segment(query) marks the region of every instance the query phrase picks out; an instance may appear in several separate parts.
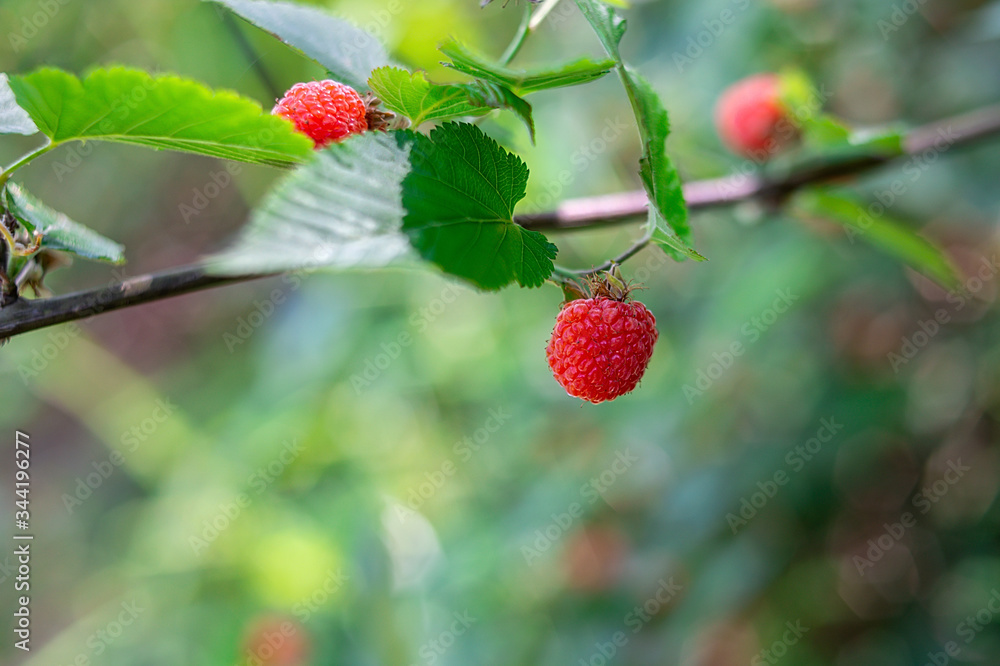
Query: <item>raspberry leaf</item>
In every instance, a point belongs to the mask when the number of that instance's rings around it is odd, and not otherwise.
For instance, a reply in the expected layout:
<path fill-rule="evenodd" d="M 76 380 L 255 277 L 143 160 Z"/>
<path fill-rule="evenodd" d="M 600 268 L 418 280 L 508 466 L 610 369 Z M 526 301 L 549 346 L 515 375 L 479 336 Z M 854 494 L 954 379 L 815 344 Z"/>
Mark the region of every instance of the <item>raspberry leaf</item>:
<path fill-rule="evenodd" d="M 520 95 L 547 89 L 583 84 L 604 76 L 616 66 L 615 60 L 609 59 L 594 60 L 589 58 L 583 58 L 548 68 L 525 70 L 514 69 L 493 63 L 454 39 L 449 39 L 439 47 L 442 53 L 450 58 L 451 62 L 446 64 L 465 74 L 505 86 Z"/>
<path fill-rule="evenodd" d="M 293 3 L 258 0 L 205 0 L 224 6 L 245 20 L 269 33 L 327 69 L 335 79 L 360 91 L 367 90 L 367 81 L 372 70 L 392 63 L 384 47 L 375 36 L 345 20 L 336 17 L 320 9 Z"/>
<path fill-rule="evenodd" d="M 0 72 L 0 134 L 13 134 L 32 135 L 40 131 L 25 110 L 19 106 L 13 91 L 10 87 L 8 75 Z"/>
<path fill-rule="evenodd" d="M 369 132 L 319 150 L 314 160 L 288 177 L 254 213 L 249 224 L 231 248 L 208 259 L 208 269 L 213 273 L 232 275 L 317 268 L 369 268 L 397 264 L 418 264 L 420 257 L 481 288 L 495 290 L 515 281 L 524 286 L 540 286 L 552 272 L 556 249 L 542 234 L 524 229 L 513 222 L 513 207 L 525 194 L 527 166 L 471 124 L 446 123 L 427 136 L 410 131 Z"/>
<path fill-rule="evenodd" d="M 499 289 L 515 280 L 523 287 L 539 287 L 552 273 L 556 249 L 541 233 L 527 230 L 513 222 L 514 205 L 525 195 L 528 173 L 526 165 L 516 156 L 507 152 L 477 127 L 469 124 L 448 123 L 434 130 L 430 137 L 410 133 L 413 149 L 410 159 L 413 168 L 404 182 L 403 201 L 407 213 L 402 226 L 423 256 L 450 273 L 466 279 L 483 289 Z"/>
<path fill-rule="evenodd" d="M 956 269 L 943 250 L 929 240 L 901 222 L 884 215 L 873 215 L 865 206 L 849 196 L 826 189 L 817 188 L 800 193 L 795 200 L 795 209 L 802 215 L 821 218 L 844 226 L 852 243 L 859 238 L 885 251 L 944 287 L 953 290 L 959 288 L 961 283 Z"/>
<path fill-rule="evenodd" d="M 255 210 L 248 224 L 232 246 L 207 260 L 209 271 L 217 274 L 236 275 L 323 268 L 373 268 L 399 263 L 416 263 L 417 257 L 401 228 L 404 211 L 402 204 L 402 183 L 409 170 L 409 148 L 393 133 L 369 132 L 351 137 L 317 152 L 313 160 L 287 177 Z"/>
<path fill-rule="evenodd" d="M 679 175 L 666 150 L 665 144 L 670 132 L 668 114 L 654 89 L 644 77 L 626 65 L 621 58 L 619 46 L 626 29 L 626 21 L 613 9 L 598 0 L 576 0 L 577 5 L 594 30 L 608 54 L 613 58 L 636 118 L 642 143 L 642 156 L 640 160 L 640 176 L 651 203 L 648 223 L 655 243 L 677 259 L 686 258 L 704 260 L 703 256 L 691 247 L 691 232 L 688 220 L 688 212 Z"/>
<path fill-rule="evenodd" d="M 392 67 L 384 67 L 375 70 L 369 80 L 370 87 L 378 96 L 386 107 L 410 119 L 414 127 L 428 121 L 489 113 L 491 109 L 471 103 L 467 89 L 460 85 L 450 84 L 441 85 L 430 83 L 422 72 L 410 73 L 403 69 Z"/>
<path fill-rule="evenodd" d="M 517 113 L 525 123 L 534 141 L 534 127 L 530 105 L 505 86 L 486 81 L 478 81 L 471 83 L 435 84 L 428 81 L 422 72 L 410 73 L 402 68 L 384 67 L 374 71 L 368 83 L 386 107 L 409 118 L 415 127 L 427 121 L 482 115 L 494 109 L 509 109 Z"/>
<path fill-rule="evenodd" d="M 194 153 L 238 161 L 284 167 L 300 163 L 311 154 L 312 141 L 295 131 L 291 122 L 264 113 L 257 103 L 227 91 L 214 91 L 197 82 L 173 76 L 154 76 L 139 70 L 119 68 L 93 70 L 84 80 L 58 69 L 44 68 L 27 75 L 10 77 L 9 84 L 19 105 L 54 145 L 76 140 L 101 140 Z"/>
<path fill-rule="evenodd" d="M 7 210 L 30 232 L 42 234 L 41 248 L 68 252 L 84 258 L 120 264 L 125 262 L 123 246 L 72 220 L 65 215 L 46 206 L 14 183 L 8 182 L 5 192 Z"/>

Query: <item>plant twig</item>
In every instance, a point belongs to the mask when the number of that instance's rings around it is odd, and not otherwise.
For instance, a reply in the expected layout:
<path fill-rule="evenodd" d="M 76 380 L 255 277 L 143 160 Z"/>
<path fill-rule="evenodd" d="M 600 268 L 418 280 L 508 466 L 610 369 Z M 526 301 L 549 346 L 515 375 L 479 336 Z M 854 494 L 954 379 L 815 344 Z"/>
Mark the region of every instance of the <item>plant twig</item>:
<path fill-rule="evenodd" d="M 930 150 L 950 150 L 1000 133 L 1000 105 L 948 119 L 914 130 L 905 138 L 903 156 L 891 157 L 869 155 L 808 166 L 776 181 L 738 175 L 718 179 L 690 182 L 683 188 L 691 211 L 730 205 L 753 199 L 779 201 L 802 187 L 862 173 L 903 157 L 919 155 Z M 0 309 L 0 340 L 22 333 L 70 321 L 84 319 L 97 314 L 204 289 L 218 287 L 275 275 L 271 274 L 231 277 L 208 275 L 202 265 L 193 265 L 132 278 L 104 287 L 46 299 L 21 299 Z M 570 230 L 590 228 L 632 220 L 646 214 L 647 200 L 645 192 L 638 191 L 566 201 L 550 213 L 517 216 L 516 221 L 526 228 L 538 230 Z M 642 250 L 633 245 L 629 252 Z"/>
<path fill-rule="evenodd" d="M 500 58 L 500 63 L 505 66 L 510 64 L 525 42 L 531 31 L 531 26 L 532 5 L 529 1 L 525 6 L 521 21 L 512 40 Z"/>
<path fill-rule="evenodd" d="M 588 277 L 604 271 L 609 271 L 615 266 L 623 263 L 637 254 L 649 245 L 652 240 L 652 233 L 647 233 L 643 238 L 637 241 L 619 256 L 591 269 L 575 270 L 560 268 L 560 272 L 565 275 L 571 275 L 583 277 Z"/>
<path fill-rule="evenodd" d="M 685 184 L 684 191 L 689 210 L 694 211 L 726 206 L 752 199 L 761 199 L 780 202 L 796 191 L 806 186 L 861 174 L 904 157 L 917 156 L 929 151 L 945 152 L 1000 133 L 1000 104 L 930 124 L 911 131 L 904 139 L 904 152 L 902 156 L 874 155 L 859 155 L 844 159 L 807 164 L 782 179 L 770 180 L 759 176 L 738 174 L 710 180 L 695 181 Z M 552 211 L 522 216 L 517 222 L 528 228 L 536 230 L 570 230 L 626 222 L 647 214 L 648 198 L 642 190 L 565 201 Z"/>

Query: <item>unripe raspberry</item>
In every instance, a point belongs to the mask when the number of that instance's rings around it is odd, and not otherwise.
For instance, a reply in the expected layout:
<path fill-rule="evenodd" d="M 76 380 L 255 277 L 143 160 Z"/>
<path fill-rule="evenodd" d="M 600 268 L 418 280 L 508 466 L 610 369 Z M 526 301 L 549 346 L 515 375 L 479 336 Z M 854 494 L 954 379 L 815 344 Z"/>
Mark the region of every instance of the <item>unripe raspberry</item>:
<path fill-rule="evenodd" d="M 759 74 L 745 79 L 731 86 L 718 101 L 715 116 L 717 131 L 724 142 L 734 153 L 760 161 L 765 161 L 786 146 L 797 135 L 797 128 L 782 99 L 781 78 L 775 74 Z"/>
<path fill-rule="evenodd" d="M 546 351 L 549 365 L 557 381 L 573 396 L 595 403 L 612 400 L 633 390 L 641 379 L 649 363 L 658 334 L 654 315 L 642 304 L 630 300 L 627 293 L 616 295 L 613 290 L 600 292 L 595 298 L 573 300 L 565 304 L 559 315 Z"/>
<path fill-rule="evenodd" d="M 333 142 L 339 141 L 352 134 L 358 134 L 368 130 L 369 126 L 366 116 L 368 111 L 365 103 L 355 90 L 350 87 L 331 80 L 295 84 L 273 108 L 272 113 L 292 121 L 298 130 L 313 139 L 316 148 L 321 148 Z"/>

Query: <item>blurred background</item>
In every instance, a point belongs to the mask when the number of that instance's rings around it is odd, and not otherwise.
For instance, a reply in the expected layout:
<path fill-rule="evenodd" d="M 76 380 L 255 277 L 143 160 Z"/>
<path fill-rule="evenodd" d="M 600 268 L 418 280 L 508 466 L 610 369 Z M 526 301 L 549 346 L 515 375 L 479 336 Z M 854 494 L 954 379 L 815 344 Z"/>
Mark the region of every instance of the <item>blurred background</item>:
<path fill-rule="evenodd" d="M 617 664 L 642 666 L 1000 664 L 1000 457 L 1000 318 L 996 314 L 999 146 L 997 142 L 881 171 L 850 185 L 869 201 L 895 184 L 904 188 L 891 212 L 943 243 L 965 274 L 969 296 L 957 299 L 840 231 L 747 205 L 693 217 L 697 246 L 710 262 L 675 264 L 647 250 L 625 266 L 659 323 L 661 341 L 638 391 L 599 407 L 568 398 L 549 374 L 543 351 L 562 297 L 555 286 L 482 295 L 428 271 L 296 275 L 179 298 L 16 337 L 0 353 L 0 417 L 4 530 L 13 522 L 13 431 L 28 431 L 32 445 L 32 653 L 14 650 L 9 630 L 0 651 L 3 663 L 38 665 Z M 661 92 L 675 129 L 668 145 L 687 180 L 718 176 L 748 165 L 726 153 L 712 128 L 711 109 L 722 90 L 745 75 L 796 65 L 811 74 L 832 112 L 858 126 L 931 121 L 1000 100 L 1000 3 L 983 0 L 665 0 L 633 3 L 624 52 Z M 126 267 L 77 264 L 49 279 L 57 294 L 187 262 L 223 245 L 281 173 L 241 164 L 231 183 L 219 187 L 222 161 L 90 143 L 48 153 L 23 173 L 25 186 L 48 203 L 128 246 Z M 176 73 L 247 94 L 268 108 L 286 87 L 324 73 L 270 37 L 195 0 L 1 0 L 0 71 L 24 72 L 46 63 L 76 72 L 111 62 Z M 483 127 L 528 162 L 532 174 L 522 212 L 547 209 L 561 199 L 637 188 L 638 140 L 619 81 L 609 77 L 593 85 L 533 95 L 539 141 L 532 147 L 517 120 L 501 114 Z M 378 34 L 401 61 L 446 80 L 435 46 L 450 34 L 497 56 L 513 33 L 523 7 L 465 0 L 332 0 L 324 5 Z M 514 62 L 527 65 L 601 52 L 572 2 L 564 0 Z M 553 235 L 563 266 L 586 268 L 625 248 L 641 231 L 628 225 Z M 14 608 L 13 558 L 5 547 L 0 600 Z M 3 137 L 0 160 L 8 164 L 38 139 Z M 187 220 L 181 208 L 205 201 Z"/>

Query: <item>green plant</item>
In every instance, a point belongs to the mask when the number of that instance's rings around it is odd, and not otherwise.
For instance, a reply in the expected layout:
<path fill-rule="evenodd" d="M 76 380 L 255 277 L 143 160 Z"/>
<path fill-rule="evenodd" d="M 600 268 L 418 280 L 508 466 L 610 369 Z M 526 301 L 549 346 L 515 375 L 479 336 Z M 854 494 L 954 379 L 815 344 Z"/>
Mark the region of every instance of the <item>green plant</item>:
<path fill-rule="evenodd" d="M 2 213 L 0 338 L 188 291 L 297 270 L 373 268 L 424 263 L 483 290 L 572 284 L 627 261 L 649 246 L 678 260 L 705 260 L 695 246 L 688 213 L 755 198 L 773 206 L 797 196 L 789 210 L 804 218 L 820 217 L 851 229 L 928 276 L 952 289 L 958 282 L 947 256 L 930 241 L 886 215 L 861 221 L 864 205 L 835 190 L 813 187 L 925 150 L 935 128 L 862 135 L 820 112 L 808 82 L 799 74 L 793 91 L 805 112 L 797 117 L 804 144 L 773 170 L 684 185 L 666 147 L 671 128 L 667 112 L 652 85 L 620 56 L 627 25 L 618 11 L 598 0 L 574 0 L 606 52 L 605 58 L 587 57 L 534 68 L 511 67 L 522 45 L 558 0 L 524 6 L 525 18 L 506 52 L 495 61 L 452 39 L 439 48 L 462 81 L 441 83 L 393 63 L 378 40 L 358 28 L 312 7 L 262 0 L 214 0 L 324 66 L 335 80 L 378 98 L 386 109 L 411 122 L 411 128 L 365 133 L 313 152 L 313 143 L 285 119 L 267 114 L 257 102 L 173 75 L 156 76 L 128 68 L 95 69 L 82 78 L 48 67 L 26 74 L 0 75 L 0 133 L 44 136 L 46 142 L 0 172 Z M 266 199 L 229 247 L 192 265 L 99 289 L 53 298 L 25 298 L 45 295 L 42 281 L 54 251 L 115 263 L 124 261 L 123 247 L 35 200 L 15 179 L 36 157 L 75 141 L 107 141 L 186 152 L 292 170 Z M 636 169 L 643 190 L 614 200 L 577 200 L 572 217 L 562 212 L 516 215 L 529 175 L 524 162 L 479 127 L 478 119 L 498 111 L 514 112 L 533 139 L 536 129 L 529 98 L 537 92 L 590 83 L 614 71 L 619 76 L 635 118 L 642 149 Z M 572 269 L 556 265 L 557 247 L 543 232 L 584 229 L 645 215 L 647 221 L 633 246 L 601 266 Z M 1000 113 L 948 120 L 960 144 L 1000 131 Z"/>

